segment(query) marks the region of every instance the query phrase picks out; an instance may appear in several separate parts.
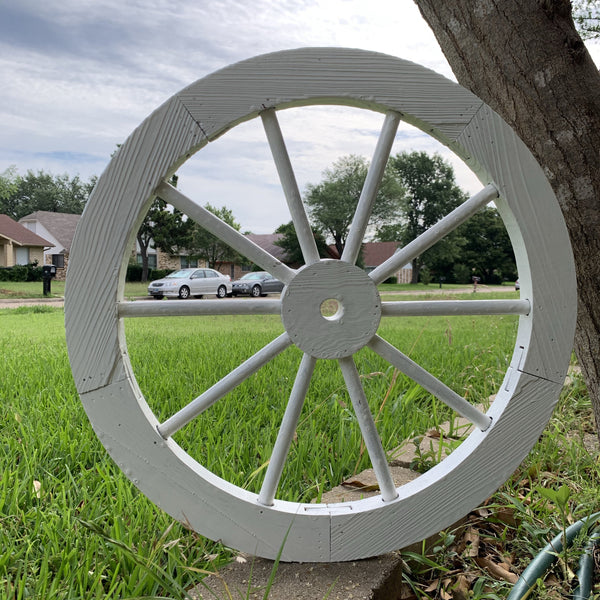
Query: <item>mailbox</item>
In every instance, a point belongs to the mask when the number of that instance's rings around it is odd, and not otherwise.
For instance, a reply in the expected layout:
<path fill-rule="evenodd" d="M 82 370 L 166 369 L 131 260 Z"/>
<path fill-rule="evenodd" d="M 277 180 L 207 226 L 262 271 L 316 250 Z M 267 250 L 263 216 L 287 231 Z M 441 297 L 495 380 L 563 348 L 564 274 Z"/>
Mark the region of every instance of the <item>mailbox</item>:
<path fill-rule="evenodd" d="M 44 278 L 48 277 L 52 277 L 56 276 L 56 266 L 54 265 L 43 265 L 42 268 L 42 273 Z"/>
<path fill-rule="evenodd" d="M 44 296 L 48 296 L 51 292 L 51 283 L 52 277 L 56 276 L 56 265 L 43 265 L 42 268 L 43 293 Z"/>

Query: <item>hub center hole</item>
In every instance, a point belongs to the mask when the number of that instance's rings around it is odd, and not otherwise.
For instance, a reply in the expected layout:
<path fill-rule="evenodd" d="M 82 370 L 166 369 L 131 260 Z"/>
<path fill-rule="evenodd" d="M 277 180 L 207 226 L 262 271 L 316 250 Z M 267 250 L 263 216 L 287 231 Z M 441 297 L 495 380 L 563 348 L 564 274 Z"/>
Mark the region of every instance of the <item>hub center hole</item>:
<path fill-rule="evenodd" d="M 332 298 L 328 298 L 323 301 L 320 306 L 320 312 L 323 317 L 328 320 L 332 321 L 340 319 L 343 313 L 343 307 L 341 303 L 336 299 Z"/>

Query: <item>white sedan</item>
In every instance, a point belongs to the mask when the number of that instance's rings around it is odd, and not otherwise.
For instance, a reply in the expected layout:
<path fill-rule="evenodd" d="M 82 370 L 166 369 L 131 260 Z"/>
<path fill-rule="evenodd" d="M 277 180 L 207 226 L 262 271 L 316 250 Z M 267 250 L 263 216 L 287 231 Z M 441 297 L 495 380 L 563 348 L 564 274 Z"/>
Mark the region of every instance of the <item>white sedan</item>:
<path fill-rule="evenodd" d="M 148 287 L 148 294 L 156 299 L 169 298 L 175 298 L 186 299 L 192 296 L 199 298 L 205 295 L 215 295 L 219 298 L 223 298 L 232 292 L 230 277 L 213 269 L 205 268 L 189 268 L 176 271 L 161 279 L 151 282 Z"/>

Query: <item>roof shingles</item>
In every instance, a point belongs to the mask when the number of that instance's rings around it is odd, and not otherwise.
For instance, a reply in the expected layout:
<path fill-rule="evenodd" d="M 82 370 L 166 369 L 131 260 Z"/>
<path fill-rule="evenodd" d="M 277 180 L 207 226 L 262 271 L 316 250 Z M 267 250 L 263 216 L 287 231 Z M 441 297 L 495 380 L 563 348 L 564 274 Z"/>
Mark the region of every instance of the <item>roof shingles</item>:
<path fill-rule="evenodd" d="M 37 211 L 20 219 L 20 223 L 26 222 L 37 221 L 43 225 L 47 231 L 51 233 L 55 238 L 65 249 L 68 253 L 72 242 L 77 224 L 82 216 L 78 214 L 64 213 L 46 211 Z"/>
<path fill-rule="evenodd" d="M 5 214 L 0 214 L 0 237 L 4 237 L 19 246 L 40 247 L 54 247 L 49 241 L 31 231 Z"/>

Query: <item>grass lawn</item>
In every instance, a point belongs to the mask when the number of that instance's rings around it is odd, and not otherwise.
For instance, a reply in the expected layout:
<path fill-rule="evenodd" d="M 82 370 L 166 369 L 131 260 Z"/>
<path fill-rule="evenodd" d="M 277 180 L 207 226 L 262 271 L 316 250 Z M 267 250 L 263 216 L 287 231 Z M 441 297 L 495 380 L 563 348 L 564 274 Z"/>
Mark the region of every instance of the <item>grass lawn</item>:
<path fill-rule="evenodd" d="M 232 556 L 228 550 L 189 531 L 148 502 L 111 461 L 90 426 L 74 388 L 67 359 L 63 310 L 44 306 L 0 310 L 0 338 L 3 372 L 0 382 L 0 546 L 0 597 L 58 599 L 167 597 L 182 598 L 201 579 L 204 569 L 213 569 Z M 471 598 L 503 598 L 511 585 L 487 569 L 490 560 L 517 574 L 560 528 L 563 524 L 599 510 L 600 469 L 595 454 L 585 448 L 583 435 L 593 430 L 589 401 L 580 378 L 565 390 L 559 407 L 546 431 L 521 467 L 486 505 L 469 517 L 470 532 L 478 541 L 477 552 L 465 552 L 463 532 L 444 532 L 441 544 L 431 551 L 404 555 L 411 568 L 404 581 L 415 598 L 450 598 L 460 587 Z M 282 331 L 279 317 L 248 317 L 132 319 L 126 321 L 127 342 L 134 371 L 147 401 L 159 417 L 170 414 Z M 177 441 L 205 466 L 240 486 L 257 492 L 300 354 L 292 347 L 177 434 Z M 516 317 L 487 317 L 484 328 L 478 317 L 383 319 L 381 333 L 425 368 L 476 403 L 495 392 L 504 374 L 516 331 Z M 279 497 L 308 501 L 369 464 L 360 450 L 360 435 L 336 363 L 320 361 L 297 432 L 298 439 L 286 465 Z M 447 419 L 448 411 L 425 392 L 370 353 L 363 350 L 355 357 L 386 449 Z M 561 511 L 540 489 L 556 490 L 567 484 L 570 497 Z M 557 573 L 558 597 L 569 597 L 571 583 Z"/>
<path fill-rule="evenodd" d="M 5 299 L 32 298 L 43 298 L 43 282 L 24 282 L 0 281 L 0 300 Z M 130 282 L 125 285 L 125 297 L 128 299 L 147 296 L 147 283 Z M 51 285 L 51 297 L 63 297 L 65 289 L 65 281 L 52 280 Z"/>

